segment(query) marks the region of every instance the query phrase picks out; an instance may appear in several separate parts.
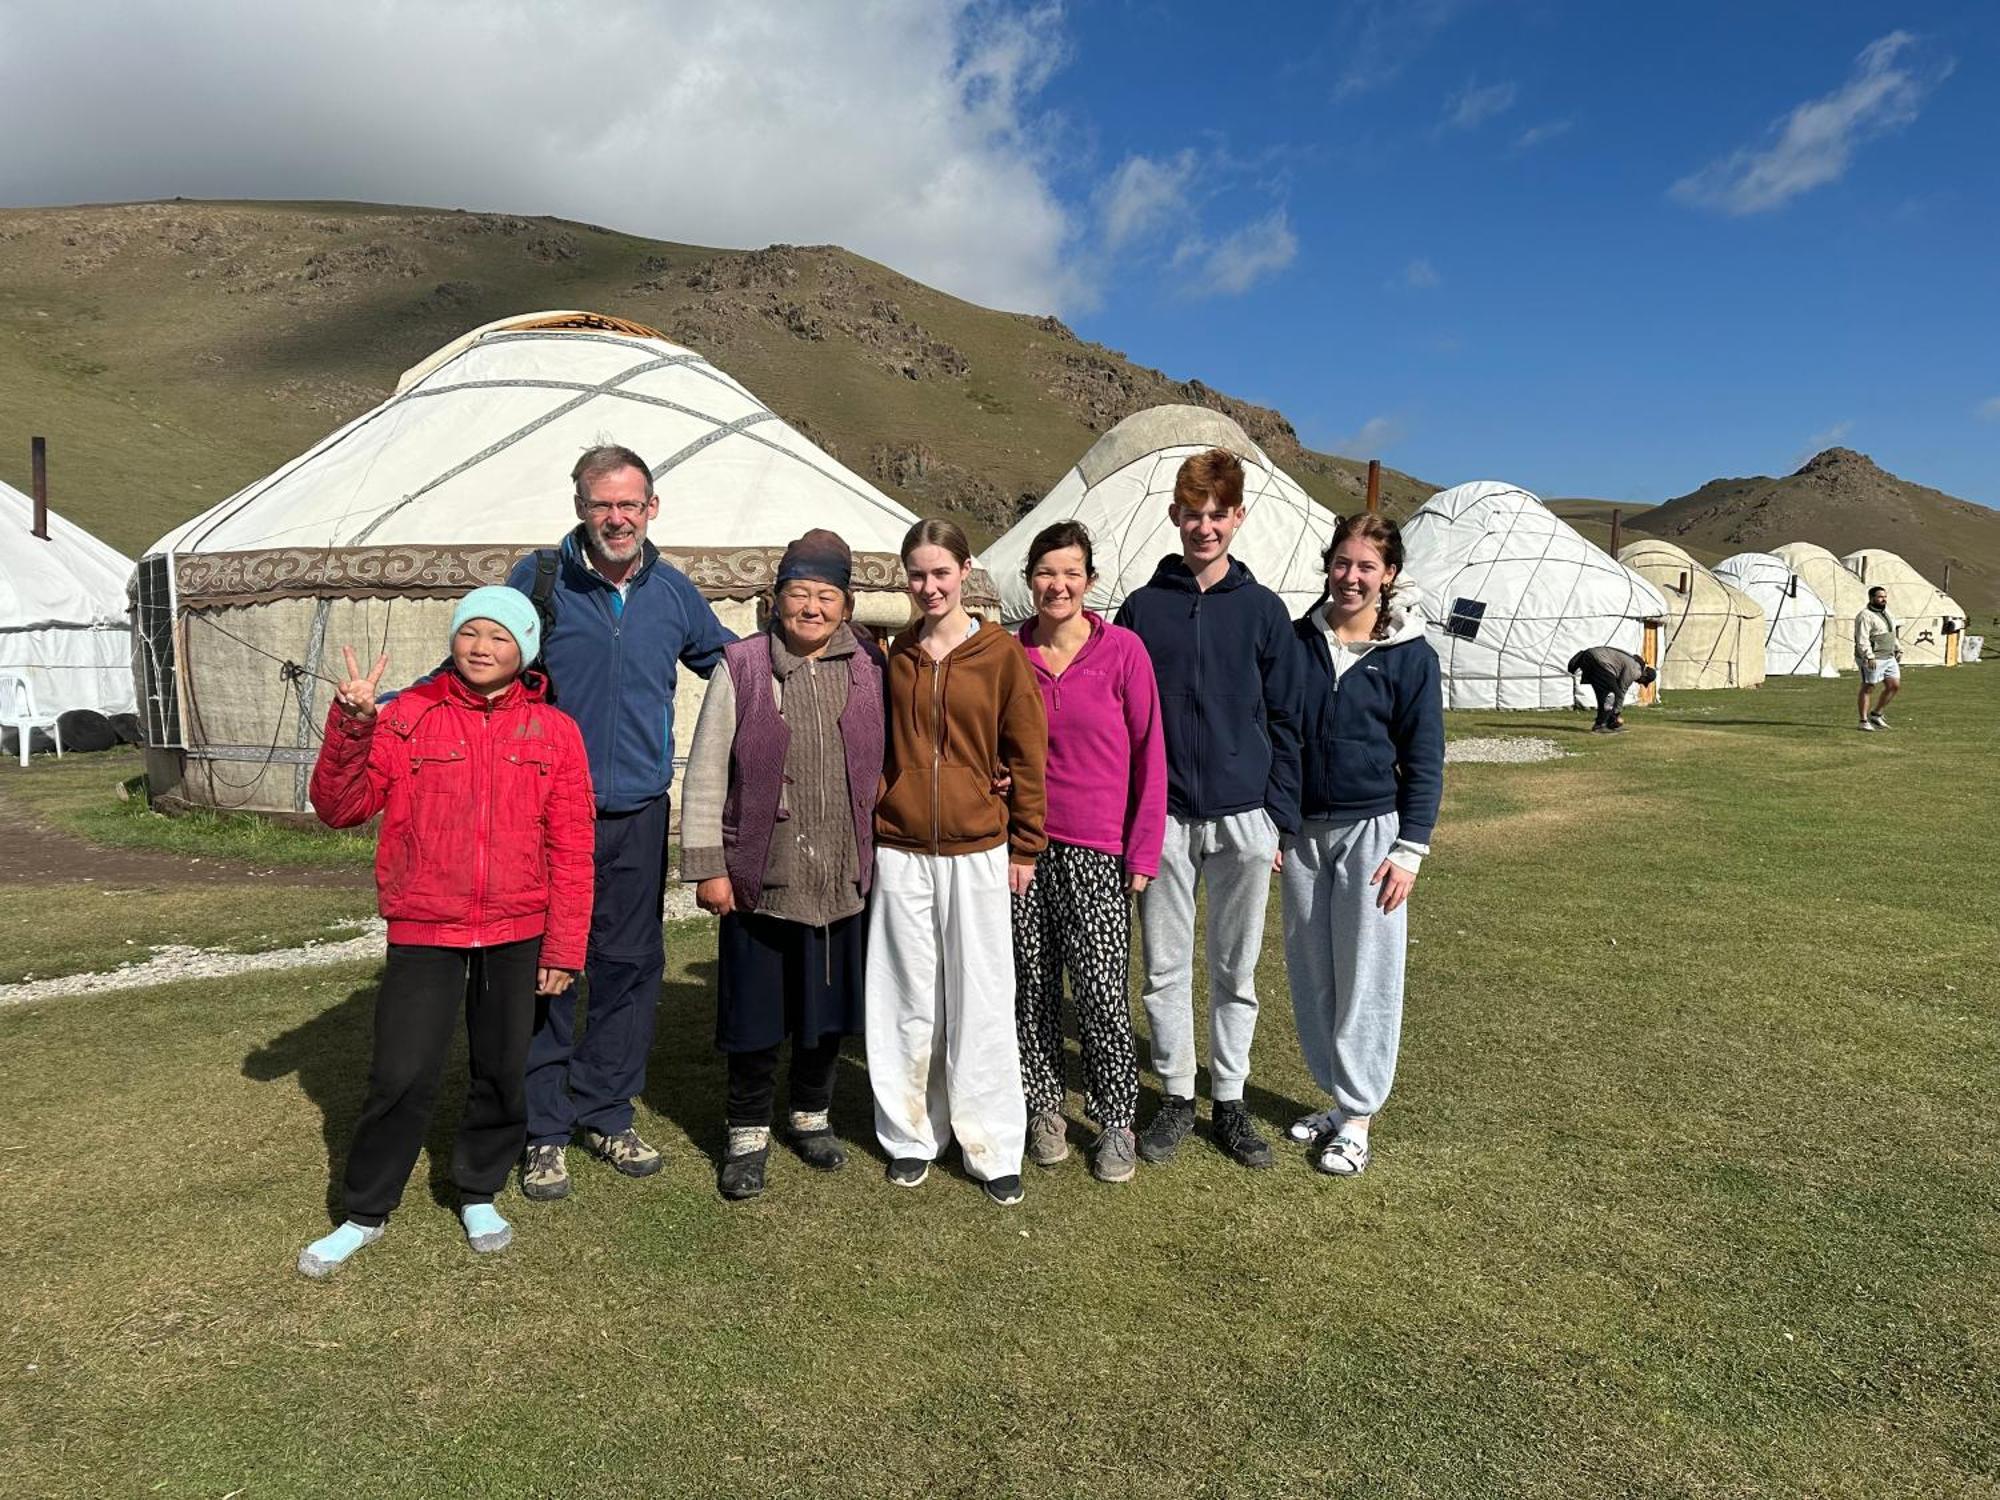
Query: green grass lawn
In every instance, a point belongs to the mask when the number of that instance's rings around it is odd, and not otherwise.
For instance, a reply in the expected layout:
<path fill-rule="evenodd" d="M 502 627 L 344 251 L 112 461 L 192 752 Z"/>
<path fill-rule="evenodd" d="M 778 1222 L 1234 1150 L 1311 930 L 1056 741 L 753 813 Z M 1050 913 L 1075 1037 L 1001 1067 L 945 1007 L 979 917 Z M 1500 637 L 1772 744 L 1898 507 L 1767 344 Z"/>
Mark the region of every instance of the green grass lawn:
<path fill-rule="evenodd" d="M 1454 715 L 1454 732 L 1545 731 L 1577 752 L 1551 765 L 1454 767 L 1433 857 L 1418 885 L 1404 1064 L 1364 1179 L 1321 1179 L 1289 1148 L 1272 1173 L 1246 1174 L 1201 1142 L 1122 1189 L 1089 1182 L 1080 1159 L 1030 1177 L 1023 1207 L 996 1210 L 953 1168 L 912 1194 L 882 1183 L 858 1059 L 842 1072 L 835 1122 L 856 1155 L 847 1173 L 820 1179 L 779 1151 L 765 1199 L 731 1207 L 713 1193 L 723 1074 L 711 1047 L 713 938 L 701 923 L 674 928 L 656 1057 L 639 1124 L 670 1153 L 665 1176 L 634 1185 L 587 1161 L 567 1204 L 501 1199 L 519 1237 L 504 1257 L 473 1258 L 435 1196 L 461 1079 L 389 1235 L 326 1285 L 296 1277 L 295 1252 L 324 1226 L 328 1181 L 361 1100 L 375 973 L 364 966 L 42 1004 L 0 1014 L 0 1295 L 12 1309 L 0 1369 L 0 1472 L 18 1495 L 1676 1496 L 1990 1495 L 2000 1488 L 1999 897 L 1985 861 L 2000 842 L 1993 676 L 1914 671 L 1889 735 L 1853 731 L 1851 679 L 1677 698 L 1605 741 L 1574 715 Z M 1272 913 L 1251 1106 L 1273 1130 L 1317 1102 L 1294 1042 Z"/>

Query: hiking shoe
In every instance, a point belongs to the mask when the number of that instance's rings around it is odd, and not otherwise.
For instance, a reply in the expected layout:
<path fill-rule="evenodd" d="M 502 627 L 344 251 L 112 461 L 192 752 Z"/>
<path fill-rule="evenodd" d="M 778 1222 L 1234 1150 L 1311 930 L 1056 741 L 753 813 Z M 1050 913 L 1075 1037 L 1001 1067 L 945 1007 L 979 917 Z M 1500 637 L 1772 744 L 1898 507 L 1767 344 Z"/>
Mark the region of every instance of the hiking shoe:
<path fill-rule="evenodd" d="M 1022 1179 L 1016 1174 L 983 1181 L 981 1186 L 990 1200 L 999 1206 L 1013 1206 L 1023 1201 L 1024 1193 Z"/>
<path fill-rule="evenodd" d="M 1132 1179 L 1136 1171 L 1136 1141 L 1133 1131 L 1127 1127 L 1112 1127 L 1104 1130 L 1091 1148 L 1091 1173 L 1098 1181 L 1109 1183 L 1122 1183 Z"/>
<path fill-rule="evenodd" d="M 1344 1133 L 1336 1133 L 1315 1151 L 1314 1164 L 1318 1170 L 1329 1175 L 1348 1177 L 1359 1176 L 1367 1167 L 1370 1160 L 1370 1150 L 1366 1141 Z"/>
<path fill-rule="evenodd" d="M 569 1194 L 571 1185 L 565 1158 L 565 1147 L 555 1144 L 528 1146 L 521 1169 L 521 1184 L 524 1195 L 531 1200 L 548 1201 L 564 1198 Z"/>
<path fill-rule="evenodd" d="M 798 1156 L 810 1166 L 821 1171 L 835 1171 L 845 1166 L 847 1159 L 846 1151 L 830 1128 L 810 1131 L 792 1131 L 789 1135 L 790 1143 Z"/>
<path fill-rule="evenodd" d="M 1287 1134 L 1291 1140 L 1301 1143 L 1308 1143 L 1336 1128 L 1339 1122 L 1339 1112 L 1337 1108 L 1331 1107 L 1325 1110 L 1306 1115 L 1295 1121 L 1288 1129 Z"/>
<path fill-rule="evenodd" d="M 1030 1117 L 1027 1126 L 1026 1155 L 1037 1165 L 1045 1168 L 1052 1167 L 1066 1159 L 1069 1153 L 1066 1137 L 1066 1124 L 1059 1112 L 1041 1112 Z"/>
<path fill-rule="evenodd" d="M 1212 1134 L 1217 1146 L 1239 1164 L 1251 1168 L 1267 1168 L 1275 1164 L 1272 1148 L 1258 1133 L 1248 1111 L 1241 1101 L 1218 1101 L 1213 1108 Z"/>
<path fill-rule="evenodd" d="M 1195 1108 L 1193 1099 L 1167 1094 L 1137 1142 L 1138 1154 L 1149 1163 L 1162 1164 L 1171 1160 L 1182 1143 L 1193 1130 L 1195 1122 Z"/>
<path fill-rule="evenodd" d="M 892 1160 L 888 1166 L 886 1176 L 891 1184 L 905 1188 L 916 1188 L 926 1180 L 930 1164 L 927 1160 L 910 1158 Z"/>
<path fill-rule="evenodd" d="M 767 1145 L 753 1151 L 725 1156 L 718 1171 L 718 1189 L 723 1198 L 739 1201 L 756 1197 L 764 1191 L 769 1150 Z"/>
<path fill-rule="evenodd" d="M 620 1174 L 630 1177 L 645 1177 L 658 1173 L 665 1166 L 662 1155 L 642 1139 L 633 1127 L 629 1127 L 610 1136 L 594 1130 L 586 1131 L 586 1143 L 592 1152 L 612 1165 Z"/>
<path fill-rule="evenodd" d="M 1876 729 L 1888 729 L 1892 727 L 1883 715 L 1878 712 L 1871 712 L 1867 721 Z"/>

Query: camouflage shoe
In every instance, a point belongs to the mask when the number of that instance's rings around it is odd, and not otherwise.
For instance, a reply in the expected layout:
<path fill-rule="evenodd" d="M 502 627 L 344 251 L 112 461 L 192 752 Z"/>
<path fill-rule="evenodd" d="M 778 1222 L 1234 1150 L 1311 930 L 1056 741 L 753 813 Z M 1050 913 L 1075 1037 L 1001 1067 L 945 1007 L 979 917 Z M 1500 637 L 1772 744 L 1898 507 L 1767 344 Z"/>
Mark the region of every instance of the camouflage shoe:
<path fill-rule="evenodd" d="M 665 1166 L 662 1155 L 642 1139 L 633 1127 L 629 1127 L 611 1136 L 594 1130 L 586 1131 L 586 1144 L 593 1153 L 611 1164 L 620 1174 L 632 1177 L 645 1177 L 658 1173 Z"/>
<path fill-rule="evenodd" d="M 547 1201 L 565 1198 L 570 1192 L 570 1179 L 567 1172 L 564 1147 L 556 1144 L 528 1146 L 521 1168 L 521 1183 L 523 1194 L 531 1200 Z"/>

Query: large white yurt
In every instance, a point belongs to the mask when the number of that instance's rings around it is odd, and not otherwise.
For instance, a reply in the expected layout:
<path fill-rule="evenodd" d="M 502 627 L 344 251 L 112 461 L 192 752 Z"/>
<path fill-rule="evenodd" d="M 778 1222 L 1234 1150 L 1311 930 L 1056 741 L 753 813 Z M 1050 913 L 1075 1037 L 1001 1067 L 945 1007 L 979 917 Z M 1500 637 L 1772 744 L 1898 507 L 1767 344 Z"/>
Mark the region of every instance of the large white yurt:
<path fill-rule="evenodd" d="M 1764 640 L 1767 625 L 1759 605 L 1712 573 L 1677 544 L 1649 536 L 1625 545 L 1618 554 L 1619 561 L 1655 585 L 1668 604 L 1660 669 L 1660 684 L 1664 690 L 1703 690 L 1758 686 L 1766 674 Z"/>
<path fill-rule="evenodd" d="M 38 717 L 87 711 L 109 717 L 133 714 L 132 639 L 126 591 L 133 565 L 129 558 L 53 511 L 45 513 L 45 536 L 35 535 L 35 507 L 32 498 L 0 482 L 0 675 L 21 675 L 28 682 Z"/>
<path fill-rule="evenodd" d="M 1964 608 L 1897 554 L 1879 548 L 1868 548 L 1843 556 L 1842 563 L 1860 578 L 1866 591 L 1878 586 L 1887 588 L 1890 614 L 1897 621 L 1904 652 L 1904 665 L 1956 665 L 1959 659 L 1960 640 L 1967 618 Z M 1853 615 L 1847 621 L 1851 657 Z"/>
<path fill-rule="evenodd" d="M 451 601 L 473 586 L 501 581 L 524 552 L 556 543 L 576 523 L 569 472 L 585 447 L 611 441 L 633 448 L 651 464 L 662 506 L 648 533 L 665 558 L 687 573 L 733 630 L 752 630 L 783 545 L 813 526 L 836 529 L 854 549 L 857 617 L 866 624 L 901 625 L 910 612 L 897 550 L 915 515 L 806 440 L 708 359 L 638 325 L 588 313 L 539 313 L 488 325 L 450 344 L 406 373 L 393 396 L 284 466 L 161 538 L 141 561 L 136 582 L 141 681 L 149 732 L 148 772 L 155 799 L 274 812 L 304 811 L 307 785 L 343 644 L 365 661 L 388 651 L 387 683 L 408 683 L 443 659 Z M 676 717 L 681 756 L 696 722 L 703 682 L 685 674 Z M 990 609 L 996 601 L 979 574 L 967 596 Z"/>
<path fill-rule="evenodd" d="M 1657 663 L 1658 629 L 1668 606 L 1654 586 L 1595 546 L 1554 515 L 1531 492 L 1497 481 L 1475 481 L 1435 494 L 1403 525 L 1406 559 L 1401 592 L 1415 594 L 1425 616 L 1427 634 L 1441 657 L 1447 707 L 1478 709 L 1552 709 L 1584 705 L 1587 694 L 1565 670 L 1572 655 L 1588 647 L 1610 644 Z"/>
<path fill-rule="evenodd" d="M 1077 519 L 1090 530 L 1098 579 L 1088 593 L 1087 607 L 1109 616 L 1128 593 L 1148 582 L 1162 558 L 1180 553 L 1178 532 L 1168 515 L 1176 474 L 1187 457 L 1214 447 L 1236 454 L 1245 465 L 1245 521 L 1230 550 L 1259 581 L 1279 593 L 1294 616 L 1301 614 L 1321 597 L 1325 574 L 1320 558 L 1340 518 L 1314 500 L 1252 442 L 1235 421 L 1219 412 L 1191 405 L 1163 405 L 1127 417 L 1102 435 L 1041 501 L 980 555 L 979 561 L 999 592 L 1003 620 L 1014 624 L 1035 612 L 1023 574 L 1030 543 L 1039 532 L 1059 520 Z"/>
<path fill-rule="evenodd" d="M 1771 553 L 1796 574 L 1828 607 L 1830 618 L 1822 639 L 1821 676 L 1856 670 L 1852 645 L 1852 622 L 1866 604 L 1866 585 L 1827 548 L 1810 542 L 1790 542 L 1773 549 Z"/>
<path fill-rule="evenodd" d="M 1743 552 L 1727 558 L 1712 570 L 1719 580 L 1749 596 L 1762 610 L 1766 619 L 1765 670 L 1768 675 L 1831 675 L 1823 672 L 1824 644 L 1827 631 L 1833 627 L 1832 608 L 1782 559 L 1771 553 Z"/>

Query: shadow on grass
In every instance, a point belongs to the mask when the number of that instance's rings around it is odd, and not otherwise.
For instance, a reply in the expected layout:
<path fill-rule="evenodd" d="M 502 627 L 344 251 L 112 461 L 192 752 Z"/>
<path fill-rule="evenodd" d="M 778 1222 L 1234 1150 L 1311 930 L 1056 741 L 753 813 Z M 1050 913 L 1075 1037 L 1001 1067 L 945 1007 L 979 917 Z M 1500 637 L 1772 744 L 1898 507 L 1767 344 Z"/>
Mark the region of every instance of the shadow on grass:
<path fill-rule="evenodd" d="M 328 1165 L 325 1204 L 330 1222 L 342 1222 L 342 1181 L 347 1151 L 365 1098 L 372 1050 L 373 1018 L 377 986 L 371 983 L 248 1053 L 242 1064 L 244 1077 L 267 1083 L 297 1074 L 300 1089 L 321 1113 L 322 1134 Z"/>

